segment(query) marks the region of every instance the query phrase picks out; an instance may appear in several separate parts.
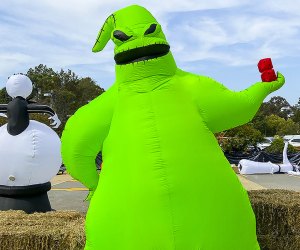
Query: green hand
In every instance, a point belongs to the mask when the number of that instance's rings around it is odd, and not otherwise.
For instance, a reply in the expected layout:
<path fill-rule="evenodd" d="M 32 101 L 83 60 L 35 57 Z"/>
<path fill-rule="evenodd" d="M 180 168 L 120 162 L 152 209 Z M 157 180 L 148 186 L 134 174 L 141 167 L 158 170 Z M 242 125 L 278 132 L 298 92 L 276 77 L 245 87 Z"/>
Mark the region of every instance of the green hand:
<path fill-rule="evenodd" d="M 275 81 L 270 82 L 271 85 L 272 83 L 272 92 L 277 90 L 283 86 L 285 82 L 285 77 L 279 72 L 277 72 L 277 80 Z"/>

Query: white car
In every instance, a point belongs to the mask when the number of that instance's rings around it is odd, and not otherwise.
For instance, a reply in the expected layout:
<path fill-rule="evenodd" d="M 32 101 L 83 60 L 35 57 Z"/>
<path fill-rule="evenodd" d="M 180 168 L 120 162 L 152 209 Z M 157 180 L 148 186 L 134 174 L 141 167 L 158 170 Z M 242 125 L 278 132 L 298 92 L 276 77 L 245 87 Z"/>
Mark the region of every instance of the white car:
<path fill-rule="evenodd" d="M 287 141 L 288 141 L 288 143 L 295 147 L 300 147 L 300 135 L 294 135 L 292 136 L 284 136 L 284 140 Z"/>
<path fill-rule="evenodd" d="M 273 137 L 265 137 L 263 141 L 257 144 L 257 147 L 261 150 L 265 149 L 266 147 L 270 146 L 273 140 Z"/>
<path fill-rule="evenodd" d="M 285 143 L 286 142 L 287 142 L 294 138 L 294 137 L 298 135 L 285 135 L 283 138 Z"/>

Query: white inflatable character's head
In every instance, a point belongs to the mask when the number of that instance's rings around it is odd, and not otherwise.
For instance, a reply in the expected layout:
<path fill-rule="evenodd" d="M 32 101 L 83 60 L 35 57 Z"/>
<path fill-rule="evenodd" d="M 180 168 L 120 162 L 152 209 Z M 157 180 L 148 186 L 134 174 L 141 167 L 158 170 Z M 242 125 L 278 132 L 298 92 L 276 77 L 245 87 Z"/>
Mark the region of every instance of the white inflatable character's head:
<path fill-rule="evenodd" d="M 26 99 L 31 93 L 32 91 L 32 83 L 30 79 L 25 75 L 21 74 L 15 74 L 17 75 L 12 75 L 8 80 L 6 84 L 6 90 L 9 96 L 10 96 L 13 98 L 20 96 Z"/>

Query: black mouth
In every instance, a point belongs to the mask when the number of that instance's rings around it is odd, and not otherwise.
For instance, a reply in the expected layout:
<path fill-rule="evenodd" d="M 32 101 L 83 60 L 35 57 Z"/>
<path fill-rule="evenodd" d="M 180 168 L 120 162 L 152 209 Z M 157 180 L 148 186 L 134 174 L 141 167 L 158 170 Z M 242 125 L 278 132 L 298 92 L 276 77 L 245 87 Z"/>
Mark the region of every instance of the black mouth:
<path fill-rule="evenodd" d="M 143 47 L 136 48 L 122 52 L 116 54 L 114 58 L 117 65 L 120 65 L 132 63 L 142 61 L 148 60 L 160 57 L 165 55 L 169 52 L 170 48 L 170 46 L 165 44 L 154 44 Z"/>

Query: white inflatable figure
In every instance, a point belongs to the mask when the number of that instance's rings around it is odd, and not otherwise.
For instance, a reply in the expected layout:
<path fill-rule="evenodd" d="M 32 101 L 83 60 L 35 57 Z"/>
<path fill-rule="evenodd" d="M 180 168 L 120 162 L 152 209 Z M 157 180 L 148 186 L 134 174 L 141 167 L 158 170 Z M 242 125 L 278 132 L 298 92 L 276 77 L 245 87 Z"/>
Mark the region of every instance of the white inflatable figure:
<path fill-rule="evenodd" d="M 286 173 L 290 171 L 293 171 L 294 167 L 289 160 L 287 154 L 288 148 L 288 144 L 290 143 L 286 142 L 285 143 L 283 153 L 283 163 L 278 165 L 280 166 L 280 167 L 279 171 L 282 172 Z"/>
<path fill-rule="evenodd" d="M 293 175 L 300 176 L 300 172 L 298 168 L 296 168 L 295 171 L 288 171 L 288 173 L 289 175 Z"/>
<path fill-rule="evenodd" d="M 29 120 L 28 113 L 48 113 L 53 121 L 52 125 L 56 128 L 60 125 L 60 121 L 52 109 L 47 106 L 29 103 L 25 100 L 32 93 L 32 82 L 27 76 L 19 74 L 10 77 L 6 84 L 7 93 L 14 99 L 7 105 L 0 105 L 0 112 L 7 112 L 8 123 L 0 127 L 0 157 L 1 161 L 0 168 L 0 185 L 9 186 L 25 186 L 45 183 L 49 181 L 57 174 L 62 162 L 60 150 L 60 138 L 51 128 L 44 124 L 33 120 Z"/>
<path fill-rule="evenodd" d="M 288 142 L 286 142 L 284 146 L 283 153 L 283 163 L 281 164 L 275 164 L 271 162 L 258 162 L 245 159 L 240 160 L 238 167 L 240 174 L 272 174 L 278 172 L 284 173 L 288 173 L 289 171 L 293 171 L 294 167 L 289 161 L 287 156 Z"/>
<path fill-rule="evenodd" d="M 45 105 L 41 105 L 25 100 L 32 93 L 32 83 L 28 77 L 21 74 L 10 76 L 6 84 L 7 93 L 14 99 L 7 104 L 0 104 L 0 110 L 1 116 L 7 116 L 8 122 L 0 128 L 0 210 L 7 210 L 11 209 L 18 210 L 22 210 L 28 213 L 51 211 L 51 206 L 47 194 L 51 187 L 50 181 L 58 172 L 62 162 L 60 150 L 61 141 L 58 136 L 51 128 L 44 124 L 33 120 L 29 120 L 29 113 L 43 113 L 48 114 L 53 121 L 51 124 L 55 129 L 60 125 L 60 121 L 54 111 L 49 107 Z"/>
<path fill-rule="evenodd" d="M 26 75 L 18 74 L 10 77 L 6 84 L 7 93 L 14 99 L 7 104 L 0 104 L 0 110 L 1 116 L 7 116 L 8 123 L 0 127 L 0 210 L 22 210 L 28 213 L 52 211 L 47 194 L 51 187 L 50 181 L 58 172 L 62 162 L 60 150 L 61 141 L 57 134 L 51 128 L 44 124 L 33 120 L 29 120 L 29 113 L 43 113 L 48 114 L 53 121 L 51 124 L 55 129 L 60 125 L 60 121 L 54 111 L 49 107 L 45 105 L 41 105 L 25 100 L 32 93 L 32 82 Z"/>
<path fill-rule="evenodd" d="M 287 172 L 289 175 L 295 175 L 300 176 L 300 174 L 299 167 L 297 165 L 293 165 L 294 168 L 292 168 L 294 169 Z M 288 162 L 288 159 L 287 160 Z"/>

